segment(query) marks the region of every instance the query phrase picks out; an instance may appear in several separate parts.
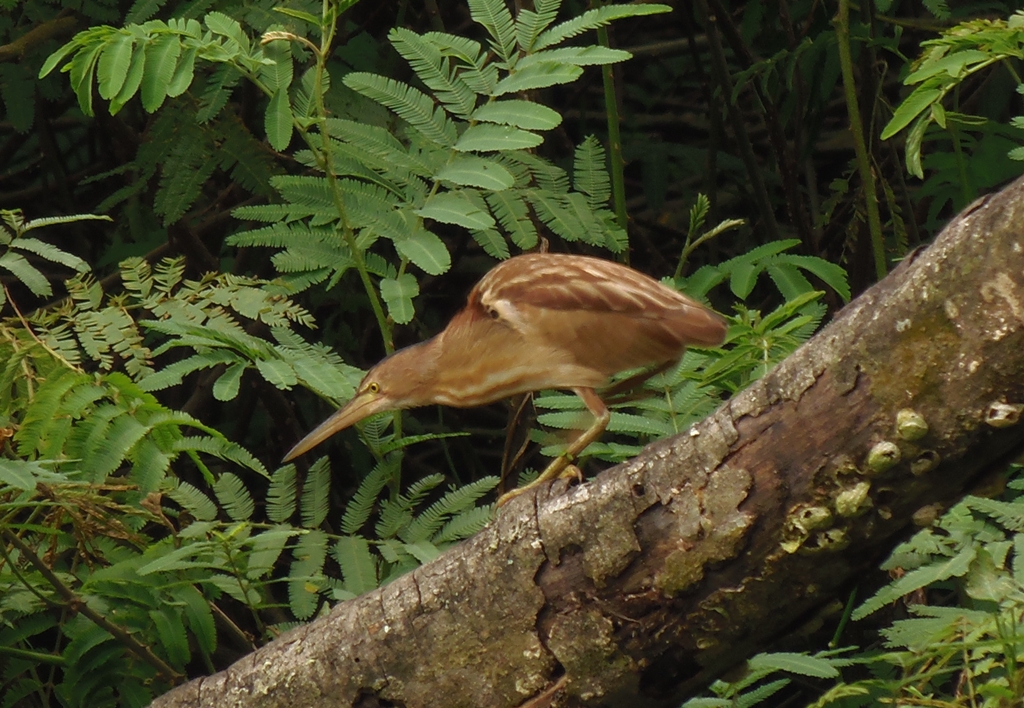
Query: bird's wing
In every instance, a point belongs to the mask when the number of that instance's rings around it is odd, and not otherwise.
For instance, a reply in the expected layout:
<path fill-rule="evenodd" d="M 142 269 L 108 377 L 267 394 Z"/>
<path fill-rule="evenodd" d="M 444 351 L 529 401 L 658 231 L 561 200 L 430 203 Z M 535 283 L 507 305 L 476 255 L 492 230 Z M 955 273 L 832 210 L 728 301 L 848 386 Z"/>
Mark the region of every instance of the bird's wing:
<path fill-rule="evenodd" d="M 502 301 L 523 306 L 555 310 L 577 310 L 591 312 L 618 312 L 653 317 L 664 317 L 667 313 L 682 310 L 706 310 L 699 303 L 638 272 L 614 262 L 584 257 L 561 257 L 550 254 L 531 254 L 506 261 L 487 274 L 474 291 L 483 307 L 499 307 Z"/>
<path fill-rule="evenodd" d="M 613 370 L 611 360 L 652 362 L 677 356 L 687 344 L 714 346 L 720 344 L 725 334 L 725 321 L 704 306 L 643 274 L 616 263 L 599 259 L 551 254 L 532 254 L 511 259 L 497 266 L 483 278 L 470 296 L 470 309 L 511 326 L 529 341 L 557 342 L 567 339 L 589 342 L 593 347 L 619 351 L 622 356 L 604 357 L 609 363 L 600 369 Z"/>

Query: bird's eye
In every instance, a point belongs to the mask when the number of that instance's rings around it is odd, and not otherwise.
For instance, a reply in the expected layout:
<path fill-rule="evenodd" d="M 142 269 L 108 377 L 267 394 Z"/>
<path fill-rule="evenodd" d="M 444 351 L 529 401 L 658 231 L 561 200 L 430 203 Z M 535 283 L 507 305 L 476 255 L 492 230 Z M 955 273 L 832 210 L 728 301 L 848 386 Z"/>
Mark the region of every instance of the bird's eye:
<path fill-rule="evenodd" d="M 494 307 L 488 307 L 487 312 L 488 316 L 493 320 L 497 320 L 501 317 L 499 313 Z"/>
<path fill-rule="evenodd" d="M 380 392 L 380 387 L 379 383 L 375 382 L 370 382 L 365 389 L 372 394 L 376 394 Z"/>

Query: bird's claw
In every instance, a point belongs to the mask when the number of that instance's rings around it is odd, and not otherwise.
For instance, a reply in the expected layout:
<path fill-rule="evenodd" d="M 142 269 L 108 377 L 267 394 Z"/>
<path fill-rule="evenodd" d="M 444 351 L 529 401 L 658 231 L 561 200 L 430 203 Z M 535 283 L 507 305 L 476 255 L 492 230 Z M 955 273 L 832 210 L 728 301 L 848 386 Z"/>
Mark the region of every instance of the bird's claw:
<path fill-rule="evenodd" d="M 576 465 L 569 463 L 558 475 L 558 479 L 569 479 L 574 480 L 578 483 L 583 483 L 584 479 L 583 473 L 581 471 Z"/>
<path fill-rule="evenodd" d="M 573 479 L 582 484 L 584 477 L 579 468 L 573 464 L 565 457 L 559 457 L 554 460 L 544 472 L 531 482 L 521 487 L 508 491 L 497 500 L 496 506 L 500 507 L 529 490 L 544 482 L 560 479 Z"/>

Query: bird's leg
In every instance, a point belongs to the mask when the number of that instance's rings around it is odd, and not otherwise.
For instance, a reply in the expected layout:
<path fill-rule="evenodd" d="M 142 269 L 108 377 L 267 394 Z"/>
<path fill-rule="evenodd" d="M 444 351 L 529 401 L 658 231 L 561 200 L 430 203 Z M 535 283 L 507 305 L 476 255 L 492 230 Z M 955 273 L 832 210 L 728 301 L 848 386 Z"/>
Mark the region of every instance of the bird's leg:
<path fill-rule="evenodd" d="M 500 497 L 496 503 L 500 507 L 512 499 L 544 482 L 550 481 L 558 477 L 585 448 L 600 437 L 606 428 L 610 419 L 610 413 L 607 407 L 592 387 L 579 387 L 572 389 L 583 401 L 587 408 L 595 417 L 594 423 L 570 444 L 563 453 L 552 461 L 549 465 L 535 480 L 524 486 L 510 491 Z"/>
<path fill-rule="evenodd" d="M 513 411 L 508 424 L 505 443 L 502 458 L 499 489 L 504 489 L 511 472 L 516 468 L 530 444 L 529 435 L 530 425 L 526 411 L 534 399 L 531 392 L 514 397 L 511 402 Z"/>

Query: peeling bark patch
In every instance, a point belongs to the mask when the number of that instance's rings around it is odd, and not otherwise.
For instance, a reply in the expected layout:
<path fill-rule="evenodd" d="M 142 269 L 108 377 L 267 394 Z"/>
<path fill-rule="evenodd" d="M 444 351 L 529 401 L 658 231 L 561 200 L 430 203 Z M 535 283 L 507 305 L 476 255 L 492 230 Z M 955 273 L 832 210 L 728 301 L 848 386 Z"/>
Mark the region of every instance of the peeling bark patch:
<path fill-rule="evenodd" d="M 611 694 L 637 695 L 639 681 L 638 668 L 630 657 L 620 651 L 615 639 L 615 628 L 613 622 L 594 608 L 557 617 L 550 628 L 548 647 L 565 669 L 567 680 L 565 690 L 569 694 L 588 702 L 604 698 Z"/>
<path fill-rule="evenodd" d="M 993 303 L 999 298 L 1009 309 L 1017 325 L 1024 324 L 1024 307 L 1018 294 L 1015 282 L 1004 272 L 1000 272 L 993 278 L 982 285 L 980 291 L 982 299 L 987 303 Z M 1012 329 L 1017 327 L 1009 327 L 1004 318 L 1000 318 L 1004 320 L 1002 326 L 992 331 L 991 335 L 994 341 L 998 341 Z"/>
<path fill-rule="evenodd" d="M 581 548 L 583 568 L 586 576 L 599 588 L 605 586 L 610 579 L 618 576 L 641 550 L 632 524 L 637 513 L 632 489 L 636 483 L 625 475 L 605 476 L 598 481 L 539 507 L 537 520 L 541 538 L 549 564 L 560 564 L 563 550 L 572 547 Z M 587 504 L 573 503 L 576 497 L 587 500 Z M 594 514 L 593 502 L 598 504 L 601 513 Z"/>
<path fill-rule="evenodd" d="M 753 477 L 745 470 L 723 466 L 706 477 L 706 482 L 698 487 L 687 484 L 669 508 L 678 518 L 677 532 L 680 539 L 679 548 L 669 553 L 654 580 L 654 586 L 663 593 L 670 596 L 689 588 L 704 579 L 705 565 L 735 557 L 753 523 L 753 516 L 739 511 L 739 507 L 750 491 Z"/>

